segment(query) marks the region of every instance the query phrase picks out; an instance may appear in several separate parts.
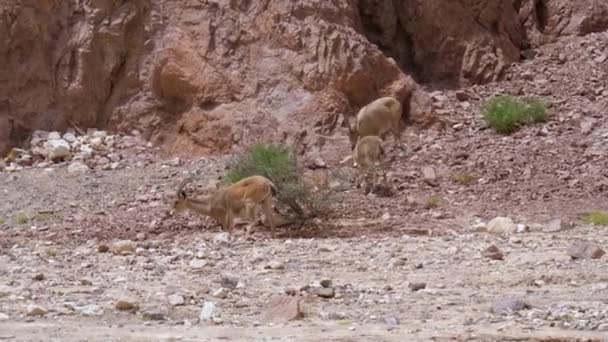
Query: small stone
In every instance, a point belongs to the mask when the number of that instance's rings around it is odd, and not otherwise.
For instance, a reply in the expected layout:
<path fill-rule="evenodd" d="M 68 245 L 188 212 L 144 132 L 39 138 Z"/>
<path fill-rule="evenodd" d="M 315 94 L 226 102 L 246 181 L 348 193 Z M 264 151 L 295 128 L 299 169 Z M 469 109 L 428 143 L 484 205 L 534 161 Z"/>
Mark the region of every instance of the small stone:
<path fill-rule="evenodd" d="M 67 171 L 70 173 L 86 172 L 87 171 L 91 169 L 87 166 L 87 165 L 80 161 L 74 161 L 68 166 Z"/>
<path fill-rule="evenodd" d="M 319 281 L 321 286 L 326 288 L 331 287 L 332 283 L 332 280 L 330 279 L 323 279 Z"/>
<path fill-rule="evenodd" d="M 136 310 L 140 307 L 139 306 L 134 300 L 130 299 L 120 299 L 115 303 L 115 307 L 117 310 L 124 311 L 131 311 Z"/>
<path fill-rule="evenodd" d="M 505 297 L 497 299 L 492 305 L 491 312 L 497 314 L 511 314 L 522 310 L 531 308 L 531 306 L 525 301 L 520 298 L 516 297 Z"/>
<path fill-rule="evenodd" d="M 46 138 L 48 140 L 57 140 L 61 139 L 61 135 L 60 133 L 56 131 L 51 131 L 53 132 L 49 132 Z M 45 134 L 40 133 L 40 136 L 42 136 Z"/>
<path fill-rule="evenodd" d="M 130 240 L 120 240 L 113 243 L 110 249 L 114 254 L 121 255 L 133 254 L 135 251 L 136 247 L 134 242 Z"/>
<path fill-rule="evenodd" d="M 167 314 L 166 310 L 161 309 L 157 307 L 154 307 L 150 306 L 152 307 L 147 307 L 143 309 L 141 313 L 144 320 L 151 321 L 163 321 L 167 315 Z"/>
<path fill-rule="evenodd" d="M 103 315 L 103 311 L 98 305 L 94 304 L 87 304 L 89 305 L 77 306 L 73 308 L 79 313 L 84 316 L 98 316 Z"/>
<path fill-rule="evenodd" d="M 333 298 L 335 295 L 335 291 L 333 288 L 329 287 L 313 287 L 315 288 L 311 288 L 311 292 L 319 297 L 324 298 Z"/>
<path fill-rule="evenodd" d="M 74 143 L 76 141 L 76 137 L 74 133 L 70 132 L 66 132 L 63 136 L 62 138 L 66 141 L 70 143 Z"/>
<path fill-rule="evenodd" d="M 543 228 L 543 232 L 552 232 L 550 233 L 558 232 L 570 229 L 573 227 L 572 223 L 559 219 L 554 219 L 546 224 Z"/>
<path fill-rule="evenodd" d="M 213 238 L 213 242 L 217 244 L 229 244 L 230 241 L 230 237 L 229 233 L 225 232 L 224 232 L 216 234 Z"/>
<path fill-rule="evenodd" d="M 586 117 L 581 120 L 580 124 L 580 127 L 581 133 L 586 135 L 592 132 L 595 127 L 597 123 L 597 120 L 593 118 L 589 117 Z"/>
<path fill-rule="evenodd" d="M 384 321 L 387 325 L 392 326 L 396 326 L 400 324 L 400 321 L 398 317 L 394 316 L 390 315 L 392 316 L 388 316 L 384 317 Z"/>
<path fill-rule="evenodd" d="M 37 305 L 28 305 L 27 310 L 27 316 L 43 316 L 47 314 L 48 310 L 41 306 Z"/>
<path fill-rule="evenodd" d="M 284 289 L 284 293 L 291 296 L 295 296 L 297 294 L 297 290 L 294 288 L 289 287 Z"/>
<path fill-rule="evenodd" d="M 285 268 L 285 264 L 281 262 L 277 261 L 270 261 L 264 268 L 276 270 L 281 270 Z"/>
<path fill-rule="evenodd" d="M 100 244 L 97 249 L 99 253 L 104 253 L 108 252 L 110 248 L 106 245 L 104 244 Z"/>
<path fill-rule="evenodd" d="M 9 320 L 10 317 L 7 314 L 3 313 L 0 312 L 0 321 L 5 321 Z"/>
<path fill-rule="evenodd" d="M 606 252 L 594 243 L 587 241 L 578 241 L 573 243 L 572 243 L 568 249 L 567 253 L 571 256 L 572 259 L 598 259 L 602 257 Z"/>
<path fill-rule="evenodd" d="M 500 249 L 494 245 L 492 245 L 480 253 L 483 257 L 495 260 L 503 260 L 504 255 Z"/>
<path fill-rule="evenodd" d="M 39 273 L 35 275 L 31 278 L 36 281 L 41 281 L 45 279 L 45 277 L 43 273 Z"/>
<path fill-rule="evenodd" d="M 435 172 L 433 168 L 426 166 L 428 167 L 423 167 L 422 170 L 423 180 L 428 184 L 432 186 L 434 186 L 438 185 Z"/>
<path fill-rule="evenodd" d="M 411 290 L 411 291 L 415 292 L 426 288 L 426 283 L 422 282 L 412 282 L 414 283 L 409 283 L 408 286 Z"/>
<path fill-rule="evenodd" d="M 168 296 L 168 300 L 170 305 L 175 306 L 180 306 L 185 304 L 185 300 L 183 296 L 178 294 L 173 294 Z"/>
<path fill-rule="evenodd" d="M 224 275 L 221 279 L 221 281 L 220 282 L 223 287 L 230 289 L 235 289 L 239 283 L 239 278 L 233 275 Z"/>
<path fill-rule="evenodd" d="M 264 315 L 264 319 L 271 321 L 291 321 L 303 318 L 304 315 L 301 309 L 300 299 L 298 298 L 286 296 L 274 296 L 270 301 L 269 306 Z"/>
<path fill-rule="evenodd" d="M 66 141 L 60 138 L 56 139 L 52 139 L 48 140 L 46 144 L 47 154 L 48 158 L 52 161 L 60 160 L 66 158 L 70 156 L 70 144 Z"/>
<path fill-rule="evenodd" d="M 202 321 L 209 321 L 213 319 L 216 315 L 216 306 L 214 302 L 205 301 L 199 315 L 199 319 Z"/>
<path fill-rule="evenodd" d="M 456 91 L 455 93 L 455 97 L 460 101 L 467 101 L 471 98 L 470 97 L 465 91 Z"/>
<path fill-rule="evenodd" d="M 229 291 L 225 288 L 221 287 L 212 293 L 213 296 L 218 298 L 223 299 L 227 298 Z"/>
<path fill-rule="evenodd" d="M 204 268 L 204 267 L 208 265 L 208 261 L 199 259 L 193 259 L 189 262 L 189 266 L 193 269 L 196 270 L 200 270 Z"/>

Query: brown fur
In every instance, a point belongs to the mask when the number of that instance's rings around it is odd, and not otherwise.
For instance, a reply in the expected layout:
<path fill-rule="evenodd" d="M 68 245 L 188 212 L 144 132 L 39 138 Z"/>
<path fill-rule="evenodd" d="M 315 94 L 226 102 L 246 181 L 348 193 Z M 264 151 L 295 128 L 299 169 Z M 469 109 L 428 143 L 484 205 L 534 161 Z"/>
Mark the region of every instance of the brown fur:
<path fill-rule="evenodd" d="M 233 220 L 235 216 L 241 216 L 244 209 L 250 223 L 247 229 L 247 233 L 251 232 L 257 220 L 256 215 L 257 209 L 260 205 L 271 228 L 271 233 L 274 238 L 275 228 L 274 218 L 272 212 L 272 198 L 276 193 L 276 189 L 273 183 L 268 179 L 262 176 L 255 175 L 243 179 L 231 185 L 222 187 L 218 186 L 215 192 L 210 195 L 199 198 L 188 198 L 183 188 L 191 179 L 184 180 L 179 186 L 177 190 L 177 197 L 173 204 L 173 212 L 180 213 L 186 210 L 191 210 L 210 217 L 220 222 L 224 230 L 232 231 L 233 225 Z"/>
<path fill-rule="evenodd" d="M 382 146 L 383 140 L 379 137 L 374 135 L 370 135 L 359 139 L 356 144 L 353 152 L 353 156 L 354 166 L 358 166 L 366 169 L 374 166 L 379 163 L 381 158 L 385 154 Z"/>
<path fill-rule="evenodd" d="M 390 131 L 394 137 L 396 143 L 400 145 L 401 137 L 401 129 L 400 125 L 402 113 L 402 105 L 396 98 L 389 96 L 379 98 L 360 109 L 357 115 L 355 124 L 347 122 L 351 147 L 354 150 L 358 140 L 363 137 L 372 135 L 379 136 L 383 136 Z"/>

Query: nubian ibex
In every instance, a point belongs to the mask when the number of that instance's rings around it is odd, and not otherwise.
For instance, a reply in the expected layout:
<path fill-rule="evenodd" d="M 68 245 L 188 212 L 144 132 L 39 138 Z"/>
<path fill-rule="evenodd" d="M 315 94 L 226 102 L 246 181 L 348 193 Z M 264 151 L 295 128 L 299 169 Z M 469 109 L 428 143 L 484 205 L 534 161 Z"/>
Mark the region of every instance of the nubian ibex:
<path fill-rule="evenodd" d="M 184 189 L 186 184 L 192 181 L 189 177 L 180 183 L 177 189 L 177 197 L 173 203 L 172 209 L 171 213 L 179 213 L 190 210 L 212 218 L 220 222 L 224 230 L 231 231 L 233 227 L 233 221 L 236 216 L 241 217 L 244 209 L 250 223 L 246 229 L 247 233 L 251 233 L 257 221 L 257 209 L 261 206 L 271 230 L 272 237 L 275 237 L 275 223 L 272 211 L 272 199 L 276 194 L 276 187 L 270 180 L 262 176 L 254 175 L 243 179 L 233 184 L 226 186 L 220 186 L 218 182 L 216 189 L 212 194 L 198 198 L 188 197 Z"/>
<path fill-rule="evenodd" d="M 402 112 L 402 105 L 397 99 L 391 96 L 379 98 L 363 107 L 359 110 L 354 123 L 347 117 L 345 117 L 349 132 L 349 137 L 351 145 L 351 149 L 354 150 L 358 140 L 366 136 L 377 136 L 381 137 L 390 131 L 394 137 L 396 144 L 400 145 L 401 139 L 401 130 L 400 123 Z"/>
<path fill-rule="evenodd" d="M 380 162 L 385 153 L 382 144 L 383 142 L 381 138 L 375 135 L 370 135 L 362 138 L 358 139 L 353 152 L 353 156 L 354 166 L 366 169 L 377 166 Z"/>

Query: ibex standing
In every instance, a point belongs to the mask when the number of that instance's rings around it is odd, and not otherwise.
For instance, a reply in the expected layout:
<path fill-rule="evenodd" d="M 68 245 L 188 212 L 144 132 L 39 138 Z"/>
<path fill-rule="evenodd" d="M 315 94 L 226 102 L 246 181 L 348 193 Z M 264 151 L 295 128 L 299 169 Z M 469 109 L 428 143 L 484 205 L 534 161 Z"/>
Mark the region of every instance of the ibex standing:
<path fill-rule="evenodd" d="M 346 121 L 349 131 L 349 137 L 352 149 L 354 150 L 358 140 L 366 136 L 382 136 L 387 132 L 392 132 L 396 144 L 400 145 L 401 139 L 401 130 L 400 123 L 402 112 L 402 105 L 396 98 L 389 96 L 377 99 L 360 109 L 357 115 L 355 123 L 351 123 L 348 117 Z"/>
<path fill-rule="evenodd" d="M 235 216 L 240 216 L 244 209 L 250 222 L 246 232 L 251 233 L 257 221 L 257 207 L 261 206 L 271 229 L 272 238 L 275 236 L 275 226 L 272 207 L 272 198 L 276 193 L 275 185 L 268 179 L 262 176 L 254 175 L 243 179 L 231 185 L 222 187 L 218 186 L 216 190 L 213 194 L 199 198 L 191 198 L 187 196 L 184 187 L 191 179 L 186 179 L 179 184 L 177 191 L 177 197 L 173 204 L 173 212 L 180 213 L 186 210 L 191 210 L 212 218 L 220 222 L 224 230 L 231 231 L 233 227 L 233 220 Z"/>
<path fill-rule="evenodd" d="M 376 166 L 384 155 L 384 150 L 382 146 L 383 142 L 381 138 L 375 135 L 371 135 L 358 139 L 353 152 L 353 156 L 354 166 L 357 167 L 358 166 L 365 169 Z"/>

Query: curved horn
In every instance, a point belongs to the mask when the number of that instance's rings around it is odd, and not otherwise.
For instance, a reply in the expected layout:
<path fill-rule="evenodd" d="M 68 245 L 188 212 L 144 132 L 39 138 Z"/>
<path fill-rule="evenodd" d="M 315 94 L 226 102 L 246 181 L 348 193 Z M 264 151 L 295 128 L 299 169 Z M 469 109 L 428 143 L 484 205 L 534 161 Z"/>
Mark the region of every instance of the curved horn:
<path fill-rule="evenodd" d="M 188 183 L 192 181 L 192 178 L 186 178 L 179 184 L 176 192 L 178 197 L 186 198 L 185 193 L 183 190 L 184 186 Z"/>

